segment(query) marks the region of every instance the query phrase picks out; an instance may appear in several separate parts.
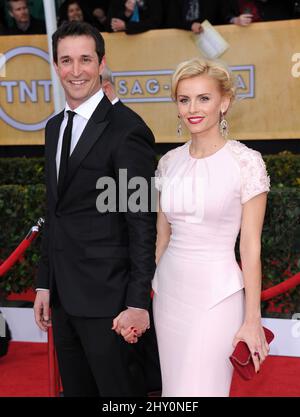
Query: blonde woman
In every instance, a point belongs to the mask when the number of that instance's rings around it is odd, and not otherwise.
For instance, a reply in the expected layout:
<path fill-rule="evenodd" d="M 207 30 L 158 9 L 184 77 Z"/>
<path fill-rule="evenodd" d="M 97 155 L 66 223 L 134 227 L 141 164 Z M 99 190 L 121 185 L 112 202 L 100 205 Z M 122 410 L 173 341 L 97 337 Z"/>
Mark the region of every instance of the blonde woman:
<path fill-rule="evenodd" d="M 163 396 L 229 396 L 233 368 L 228 358 L 238 341 L 244 340 L 250 349 L 257 373 L 269 350 L 261 324 L 260 300 L 261 286 L 261 235 L 265 212 L 269 181 L 263 160 L 260 153 L 235 140 L 226 140 L 227 126 L 225 116 L 234 98 L 235 90 L 232 75 L 222 63 L 195 58 L 179 65 L 172 78 L 172 93 L 178 109 L 179 126 L 184 123 L 190 134 L 190 140 L 182 146 L 170 151 L 160 159 L 157 174 L 157 187 L 160 192 L 160 206 L 157 225 L 157 270 L 153 281 L 154 297 L 154 314 L 162 372 Z M 236 261 L 234 249 L 239 230 L 242 272 Z"/>

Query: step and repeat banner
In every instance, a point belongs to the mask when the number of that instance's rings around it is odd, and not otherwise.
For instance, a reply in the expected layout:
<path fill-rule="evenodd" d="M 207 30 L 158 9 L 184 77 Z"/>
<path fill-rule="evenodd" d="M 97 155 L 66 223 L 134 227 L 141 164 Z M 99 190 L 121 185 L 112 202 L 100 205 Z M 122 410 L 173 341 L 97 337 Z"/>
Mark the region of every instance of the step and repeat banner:
<path fill-rule="evenodd" d="M 238 88 L 238 99 L 233 106 L 228 117 L 230 128 L 230 137 L 238 139 L 296 139 L 300 137 L 300 20 L 256 23 L 246 28 L 229 25 L 215 27 L 230 46 L 220 58 L 228 64 L 236 75 Z M 185 139 L 177 137 L 177 116 L 176 107 L 170 97 L 170 84 L 171 76 L 177 64 L 194 56 L 201 56 L 201 52 L 196 43 L 196 36 L 189 32 L 178 30 L 157 30 L 133 36 L 120 33 L 103 35 L 105 39 L 107 62 L 115 77 L 116 90 L 121 100 L 142 116 L 154 132 L 157 142 L 181 142 Z M 46 122 L 53 114 L 52 86 L 50 74 L 50 59 L 47 50 L 47 40 L 45 34 L 32 36 L 0 36 L 0 145 L 39 145 L 44 143 L 44 127 Z"/>

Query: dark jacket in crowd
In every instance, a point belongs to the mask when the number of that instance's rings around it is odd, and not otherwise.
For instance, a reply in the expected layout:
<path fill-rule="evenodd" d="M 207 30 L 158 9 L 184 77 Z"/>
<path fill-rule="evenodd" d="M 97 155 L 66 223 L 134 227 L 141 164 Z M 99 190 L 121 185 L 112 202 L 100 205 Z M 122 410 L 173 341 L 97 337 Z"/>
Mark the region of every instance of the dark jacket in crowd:
<path fill-rule="evenodd" d="M 108 12 L 108 20 L 107 18 L 108 25 L 107 29 L 110 33 L 112 31 L 111 26 L 111 19 L 116 18 L 120 19 L 126 22 L 126 28 L 125 32 L 128 34 L 135 34 L 144 32 L 150 30 L 154 29 L 158 29 L 161 27 L 163 14 L 162 9 L 162 0 L 144 0 L 138 3 L 139 11 L 139 15 L 140 21 L 136 22 L 131 20 L 124 15 L 125 9 L 125 0 L 112 0 Z"/>
<path fill-rule="evenodd" d="M 45 24 L 43 21 L 36 19 L 35 18 L 31 16 L 30 19 L 30 24 L 27 30 L 25 31 L 19 29 L 15 23 L 12 27 L 7 29 L 7 34 L 10 35 L 25 35 L 40 34 L 44 34 L 46 33 L 46 29 Z"/>
<path fill-rule="evenodd" d="M 295 2 L 292 0 L 264 0 L 266 1 L 258 0 L 249 1 L 233 0 L 223 0 L 223 8 L 222 12 L 224 16 L 225 23 L 229 23 L 232 18 L 247 13 L 254 7 L 254 11 L 256 8 L 257 14 L 255 17 L 254 21 L 270 21 L 290 19 L 294 17 L 295 7 Z"/>
<path fill-rule="evenodd" d="M 163 0 L 164 18 L 164 28 L 176 28 L 180 29 L 191 30 L 191 27 L 194 22 L 202 22 L 207 19 L 211 24 L 217 25 L 222 23 L 222 18 L 221 14 L 222 8 L 222 0 L 198 0 L 199 14 L 198 18 L 190 20 L 187 19 L 187 9 L 189 0 Z"/>

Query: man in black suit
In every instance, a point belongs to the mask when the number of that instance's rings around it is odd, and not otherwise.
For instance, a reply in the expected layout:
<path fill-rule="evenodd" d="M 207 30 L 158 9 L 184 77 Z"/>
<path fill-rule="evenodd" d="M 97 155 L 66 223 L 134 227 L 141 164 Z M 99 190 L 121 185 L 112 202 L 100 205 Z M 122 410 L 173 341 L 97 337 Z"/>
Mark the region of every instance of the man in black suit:
<path fill-rule="evenodd" d="M 120 335 L 127 336 L 131 328 L 133 336 L 129 341 L 134 342 L 149 328 L 149 312 L 151 282 L 155 267 L 155 214 L 150 210 L 151 198 L 142 210 L 131 210 L 130 201 L 138 191 L 127 182 L 142 177 L 148 186 L 154 174 L 155 164 L 154 139 L 153 134 L 140 117 L 125 106 L 113 106 L 101 89 L 100 76 L 105 64 L 103 38 L 96 29 L 86 23 L 73 22 L 60 26 L 53 36 L 53 54 L 55 67 L 66 95 L 66 109 L 47 123 L 45 147 L 46 165 L 47 217 L 42 246 L 42 255 L 37 278 L 37 294 L 34 308 L 36 321 L 40 328 L 46 331 L 49 325 L 49 303 L 52 302 L 52 323 L 60 370 L 65 396 L 123 396 L 146 395 L 141 389 L 142 385 L 130 370 L 129 345 Z M 109 209 L 104 205 L 102 186 L 108 179 L 112 181 L 117 195 L 123 195 L 120 200 L 113 195 L 108 195 Z M 127 191 L 128 197 L 124 202 L 124 195 Z M 145 192 L 150 196 L 150 188 Z"/>

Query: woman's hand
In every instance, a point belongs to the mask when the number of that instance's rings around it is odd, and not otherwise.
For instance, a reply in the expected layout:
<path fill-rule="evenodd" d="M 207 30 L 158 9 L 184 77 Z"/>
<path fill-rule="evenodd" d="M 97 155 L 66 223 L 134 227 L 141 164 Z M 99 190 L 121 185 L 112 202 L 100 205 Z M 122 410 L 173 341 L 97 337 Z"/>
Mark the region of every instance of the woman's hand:
<path fill-rule="evenodd" d="M 256 374 L 259 370 L 261 365 L 266 358 L 268 354 L 270 349 L 265 337 L 264 331 L 262 327 L 260 319 L 258 320 L 249 322 L 245 321 L 235 336 L 233 343 L 234 349 L 239 341 L 243 341 L 247 344 L 252 356 L 253 361 L 255 368 Z"/>
<path fill-rule="evenodd" d="M 121 333 L 121 334 L 126 342 L 129 343 L 137 343 L 138 341 L 138 336 L 139 338 L 142 334 L 142 332 L 131 326 L 127 329 L 123 330 L 122 328 Z"/>

